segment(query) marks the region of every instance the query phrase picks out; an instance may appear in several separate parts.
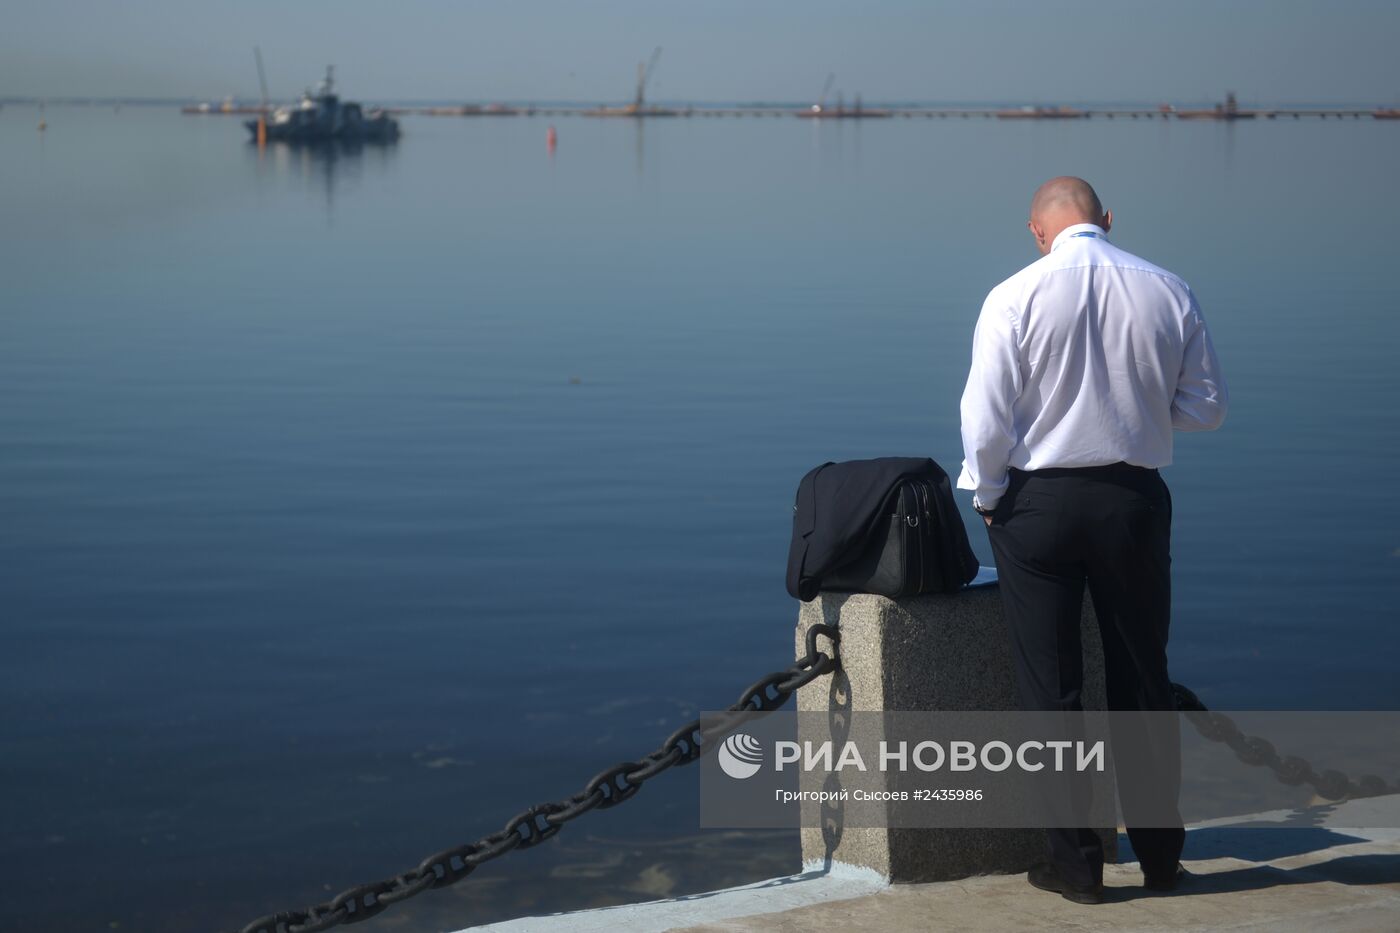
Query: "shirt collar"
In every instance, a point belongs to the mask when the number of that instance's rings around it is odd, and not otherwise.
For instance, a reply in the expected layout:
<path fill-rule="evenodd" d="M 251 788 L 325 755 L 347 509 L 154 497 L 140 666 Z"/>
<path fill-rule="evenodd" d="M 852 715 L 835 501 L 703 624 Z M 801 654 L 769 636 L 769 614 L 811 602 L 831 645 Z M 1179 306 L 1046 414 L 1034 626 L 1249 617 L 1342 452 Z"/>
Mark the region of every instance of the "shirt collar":
<path fill-rule="evenodd" d="M 1086 238 L 1094 237 L 1095 238 L 1106 239 L 1106 231 L 1098 225 L 1090 223 L 1081 223 L 1067 227 L 1059 233 L 1052 243 L 1051 248 L 1052 252 L 1072 237 L 1079 236 Z"/>

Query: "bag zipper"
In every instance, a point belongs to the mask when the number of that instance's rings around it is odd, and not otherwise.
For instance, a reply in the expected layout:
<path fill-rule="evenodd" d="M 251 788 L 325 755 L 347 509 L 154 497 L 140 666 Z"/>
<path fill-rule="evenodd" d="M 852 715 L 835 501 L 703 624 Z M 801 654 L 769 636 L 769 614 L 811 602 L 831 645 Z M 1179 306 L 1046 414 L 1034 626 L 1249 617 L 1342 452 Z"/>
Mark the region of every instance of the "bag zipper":
<path fill-rule="evenodd" d="M 932 493 L 927 484 L 921 489 L 925 498 L 924 507 L 931 526 L 928 530 L 927 539 L 938 560 L 943 571 L 943 578 L 940 582 L 942 588 L 946 587 L 946 555 L 940 541 L 936 540 L 936 532 L 941 531 L 945 533 L 943 510 L 939 507 L 940 501 L 936 495 Z M 936 526 L 933 520 L 937 518 Z"/>

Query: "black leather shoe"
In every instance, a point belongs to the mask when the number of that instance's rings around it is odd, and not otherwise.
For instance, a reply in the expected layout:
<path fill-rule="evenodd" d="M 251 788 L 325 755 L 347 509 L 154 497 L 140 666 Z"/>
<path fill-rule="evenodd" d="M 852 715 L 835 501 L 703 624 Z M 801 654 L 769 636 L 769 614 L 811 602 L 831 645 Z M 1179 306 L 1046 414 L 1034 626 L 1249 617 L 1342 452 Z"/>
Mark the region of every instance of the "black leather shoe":
<path fill-rule="evenodd" d="M 1028 880 L 1031 885 L 1039 889 L 1058 893 L 1067 900 L 1082 904 L 1097 904 L 1103 901 L 1103 883 L 1088 885 L 1071 884 L 1062 878 L 1052 864 L 1047 862 L 1035 865 L 1028 871 Z"/>
<path fill-rule="evenodd" d="M 1182 880 L 1189 874 L 1179 862 L 1174 872 L 1164 875 L 1144 875 L 1143 887 L 1151 891 L 1164 892 L 1174 891 Z"/>

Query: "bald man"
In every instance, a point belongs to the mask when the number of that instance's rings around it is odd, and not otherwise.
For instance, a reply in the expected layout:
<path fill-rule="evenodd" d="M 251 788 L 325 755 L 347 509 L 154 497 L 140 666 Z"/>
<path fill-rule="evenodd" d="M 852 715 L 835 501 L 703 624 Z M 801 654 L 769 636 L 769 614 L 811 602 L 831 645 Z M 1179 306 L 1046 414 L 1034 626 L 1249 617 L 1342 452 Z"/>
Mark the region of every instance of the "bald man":
<path fill-rule="evenodd" d="M 994 555 L 1023 709 L 1080 711 L 1083 674 L 1079 616 L 1086 582 L 1094 605 L 1104 650 L 1110 710 L 1175 710 L 1165 656 L 1170 614 L 1170 493 L 1157 469 L 1171 463 L 1173 431 L 1214 430 L 1225 419 L 1228 392 L 1200 307 L 1181 278 L 1108 242 L 1113 218 L 1090 185 L 1078 177 L 1051 178 L 1034 193 L 1027 225 L 1042 257 L 990 291 L 974 330 L 971 368 L 961 403 L 964 462 L 957 486 L 974 491 L 973 506 L 983 516 Z M 1180 759 L 1175 717 L 1140 717 L 1164 725 L 1162 734 L 1113 735 L 1115 757 L 1132 763 L 1117 769 L 1119 797 L 1148 889 L 1169 890 L 1177 886 L 1184 834 L 1176 808 Z M 1087 828 L 1049 829 L 1049 861 L 1030 870 L 1030 883 L 1082 904 L 1102 901 L 1103 851 L 1097 835 Z M 1170 817 L 1134 826 L 1147 801 L 1133 768 L 1166 777 Z"/>

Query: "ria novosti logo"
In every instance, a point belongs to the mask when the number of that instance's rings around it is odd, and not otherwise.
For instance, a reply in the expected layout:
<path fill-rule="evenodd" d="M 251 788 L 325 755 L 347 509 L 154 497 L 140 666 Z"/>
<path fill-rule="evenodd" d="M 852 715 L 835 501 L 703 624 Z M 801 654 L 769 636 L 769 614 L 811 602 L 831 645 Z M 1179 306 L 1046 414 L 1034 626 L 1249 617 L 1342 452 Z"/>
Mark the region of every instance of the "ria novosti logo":
<path fill-rule="evenodd" d="M 1106 744 L 1104 740 L 1026 740 L 1015 746 L 1000 740 L 987 741 L 979 747 L 974 741 L 954 740 L 945 744 L 932 740 L 918 741 L 910 750 L 908 741 L 880 741 L 874 768 L 880 772 L 916 770 L 923 772 L 968 772 L 980 770 L 996 774 L 1014 768 L 1026 772 L 1052 771 L 1105 772 Z M 857 742 L 847 741 L 838 748 L 834 742 L 776 741 L 773 770 L 782 773 L 789 764 L 803 771 L 841 772 L 848 769 L 862 773 L 871 770 Z M 718 748 L 717 757 L 721 770 L 731 778 L 746 779 L 761 771 L 764 761 L 763 743 L 750 734 L 739 732 L 729 735 Z"/>
<path fill-rule="evenodd" d="M 751 735 L 744 733 L 734 733 L 726 738 L 717 751 L 718 762 L 722 771 L 731 778 L 740 779 L 749 778 L 760 770 L 763 759 L 763 752 L 761 743 Z"/>

